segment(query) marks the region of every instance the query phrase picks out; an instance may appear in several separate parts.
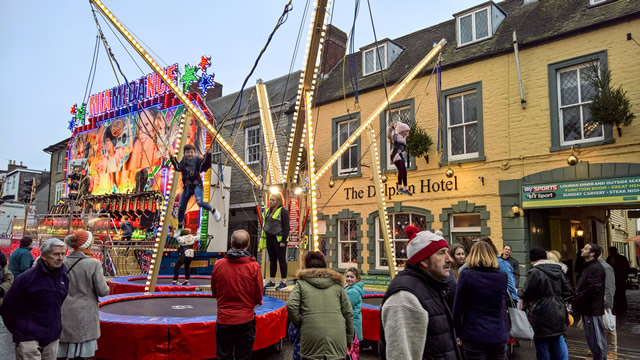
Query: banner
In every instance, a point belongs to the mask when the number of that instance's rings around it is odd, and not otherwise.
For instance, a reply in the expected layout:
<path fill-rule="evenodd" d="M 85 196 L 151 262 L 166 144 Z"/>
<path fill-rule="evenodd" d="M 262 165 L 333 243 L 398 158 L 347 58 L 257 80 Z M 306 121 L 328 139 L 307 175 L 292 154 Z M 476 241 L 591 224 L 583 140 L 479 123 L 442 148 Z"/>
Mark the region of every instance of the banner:
<path fill-rule="evenodd" d="M 521 186 L 522 209 L 576 206 L 604 205 L 627 204 L 640 204 L 640 177 L 626 177 L 624 178 L 616 178 L 552 183 Z"/>
<path fill-rule="evenodd" d="M 289 222 L 290 226 L 289 239 L 289 245 L 297 245 L 299 242 L 299 221 L 300 217 L 299 204 L 299 199 L 296 197 L 291 197 L 289 204 L 290 205 L 289 210 Z"/>

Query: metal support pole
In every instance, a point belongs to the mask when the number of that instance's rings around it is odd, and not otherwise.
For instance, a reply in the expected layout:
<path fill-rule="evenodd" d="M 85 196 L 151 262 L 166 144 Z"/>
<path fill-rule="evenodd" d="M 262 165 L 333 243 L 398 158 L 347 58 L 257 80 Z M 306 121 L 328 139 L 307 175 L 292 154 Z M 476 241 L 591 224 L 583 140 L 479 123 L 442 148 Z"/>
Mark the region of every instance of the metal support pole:
<path fill-rule="evenodd" d="M 148 292 L 154 292 L 155 290 L 160 265 L 162 261 L 164 248 L 166 243 L 166 239 L 168 232 L 168 228 L 170 216 L 169 211 L 173 208 L 177 186 L 172 185 L 167 199 L 166 197 L 164 211 L 167 211 L 163 217 L 161 234 L 157 240 L 156 249 L 154 249 L 153 259 L 150 269 L 150 276 L 148 287 Z M 187 141 L 191 122 L 191 113 L 187 113 L 184 119 L 184 125 L 178 146 L 177 153 L 177 158 L 181 158 L 183 154 L 183 148 Z M 179 172 L 174 170 L 171 182 L 173 184 L 178 181 Z M 186 106 L 184 111 L 187 111 Z"/>
<path fill-rule="evenodd" d="M 370 124 L 367 128 L 368 139 L 371 145 L 371 155 L 373 176 L 376 189 L 376 197 L 378 206 L 380 231 L 383 237 L 384 241 L 387 262 L 391 279 L 395 278 L 396 272 L 395 255 L 392 248 L 389 235 L 389 227 L 383 190 L 381 186 L 381 173 L 378 149 L 375 139 L 376 139 L 373 127 Z M 373 241 L 377 241 L 375 238 Z"/>

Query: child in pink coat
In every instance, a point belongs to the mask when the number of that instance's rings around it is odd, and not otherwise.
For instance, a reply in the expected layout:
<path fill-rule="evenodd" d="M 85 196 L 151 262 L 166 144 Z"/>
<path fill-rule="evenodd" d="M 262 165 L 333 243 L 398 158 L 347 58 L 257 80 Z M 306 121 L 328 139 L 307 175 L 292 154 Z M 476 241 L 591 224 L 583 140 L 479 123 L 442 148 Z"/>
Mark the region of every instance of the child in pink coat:
<path fill-rule="evenodd" d="M 406 144 L 406 139 L 410 129 L 408 125 L 399 121 L 395 126 L 392 122 L 387 131 L 387 138 L 391 145 L 391 152 L 390 157 L 398 171 L 398 180 L 397 182 L 398 186 L 397 193 L 402 194 L 413 195 L 407 186 L 407 177 L 406 162 L 408 154 Z"/>

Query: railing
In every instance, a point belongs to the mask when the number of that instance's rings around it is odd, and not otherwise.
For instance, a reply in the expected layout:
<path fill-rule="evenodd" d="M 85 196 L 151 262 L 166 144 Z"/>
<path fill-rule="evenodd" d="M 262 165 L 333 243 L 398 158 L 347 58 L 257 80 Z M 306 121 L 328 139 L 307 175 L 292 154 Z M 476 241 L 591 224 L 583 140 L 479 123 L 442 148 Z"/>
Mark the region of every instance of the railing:
<path fill-rule="evenodd" d="M 50 238 L 57 238 L 63 240 L 69 234 L 82 229 L 92 232 L 94 240 L 91 250 L 96 258 L 102 262 L 105 276 L 144 275 L 148 274 L 154 247 L 154 233 L 150 231 L 146 233 L 139 233 L 131 240 L 124 241 L 120 239 L 120 232 L 112 218 L 106 214 L 69 215 L 38 215 L 27 224 L 27 233 L 34 239 L 32 253 L 36 257 L 40 255 L 40 244 Z M 17 248 L 23 233 L 24 220 L 14 222 L 7 244 L 3 244 L 8 253 Z M 171 251 L 177 249 L 177 243 L 171 237 L 167 242 L 166 251 Z"/>

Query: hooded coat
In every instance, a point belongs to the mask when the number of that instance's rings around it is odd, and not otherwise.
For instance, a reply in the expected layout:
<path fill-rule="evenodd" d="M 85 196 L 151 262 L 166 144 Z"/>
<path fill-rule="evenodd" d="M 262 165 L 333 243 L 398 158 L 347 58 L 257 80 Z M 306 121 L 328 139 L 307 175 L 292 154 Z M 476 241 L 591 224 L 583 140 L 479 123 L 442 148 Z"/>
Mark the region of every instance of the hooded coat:
<path fill-rule="evenodd" d="M 528 271 L 526 281 L 523 292 L 523 298 L 524 306 L 527 311 L 528 318 L 533 329 L 535 338 L 542 338 L 563 335 L 566 333 L 568 315 L 564 299 L 569 298 L 572 294 L 571 287 L 559 264 L 549 260 L 541 260 L 536 263 L 532 269 Z"/>
<path fill-rule="evenodd" d="M 70 283 L 68 294 L 62 306 L 62 332 L 59 340 L 64 343 L 81 343 L 100 338 L 100 331 L 98 298 L 108 294 L 109 288 L 103 274 L 102 263 L 98 260 L 90 257 L 84 253 L 76 250 L 69 254 L 64 260 L 64 264 L 67 269 L 72 269 L 68 273 Z"/>
<path fill-rule="evenodd" d="M 363 340 L 362 327 L 361 306 L 363 301 L 364 293 L 364 288 L 362 282 L 357 282 L 352 285 L 347 287 L 346 290 L 349 300 L 352 306 L 353 316 L 353 322 L 355 331 L 358 337 L 359 342 Z"/>
<path fill-rule="evenodd" d="M 354 337 L 353 316 L 351 304 L 343 287 L 343 279 L 340 274 L 332 270 L 324 268 L 300 269 L 296 275 L 298 279 L 288 298 L 287 311 L 289 319 L 296 328 L 300 329 L 300 354 L 302 358 L 331 360 L 344 359 L 347 353 L 347 344 L 351 343 Z"/>

